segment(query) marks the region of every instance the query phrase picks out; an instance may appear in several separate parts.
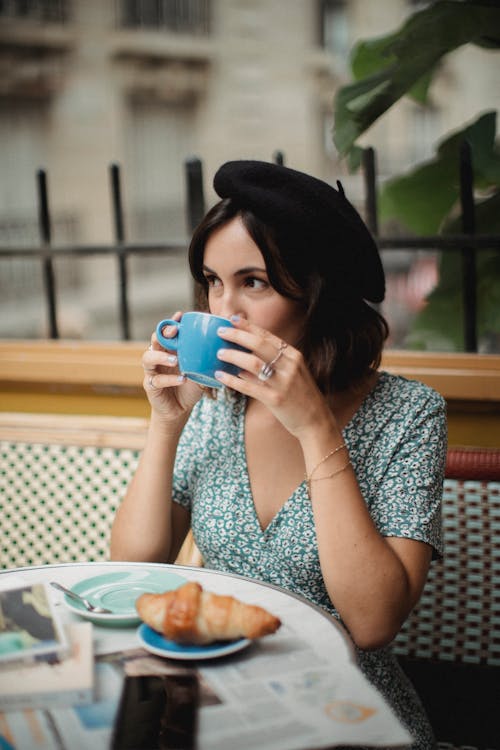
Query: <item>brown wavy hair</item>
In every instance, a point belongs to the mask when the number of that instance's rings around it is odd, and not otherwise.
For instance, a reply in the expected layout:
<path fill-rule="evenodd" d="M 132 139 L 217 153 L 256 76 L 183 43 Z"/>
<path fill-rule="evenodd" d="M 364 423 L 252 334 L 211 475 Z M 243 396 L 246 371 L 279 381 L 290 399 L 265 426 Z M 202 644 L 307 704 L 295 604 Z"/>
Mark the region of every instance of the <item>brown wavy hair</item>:
<path fill-rule="evenodd" d="M 379 312 L 359 297 L 347 294 L 339 278 L 329 278 L 320 272 L 312 260 L 312 254 L 303 249 L 301 253 L 294 252 L 294 263 L 287 262 L 287 247 L 279 247 L 272 228 L 264 223 L 249 210 L 243 209 L 230 199 L 224 199 L 217 203 L 206 215 L 193 234 L 189 249 L 189 262 L 192 275 L 199 285 L 198 306 L 202 309 L 208 309 L 208 285 L 202 270 L 205 246 L 211 234 L 236 216 L 240 217 L 247 231 L 262 253 L 271 285 L 281 295 L 299 302 L 303 306 L 304 314 L 303 334 L 298 346 L 319 388 L 326 396 L 361 382 L 379 367 L 384 344 L 389 332 L 388 324 Z"/>

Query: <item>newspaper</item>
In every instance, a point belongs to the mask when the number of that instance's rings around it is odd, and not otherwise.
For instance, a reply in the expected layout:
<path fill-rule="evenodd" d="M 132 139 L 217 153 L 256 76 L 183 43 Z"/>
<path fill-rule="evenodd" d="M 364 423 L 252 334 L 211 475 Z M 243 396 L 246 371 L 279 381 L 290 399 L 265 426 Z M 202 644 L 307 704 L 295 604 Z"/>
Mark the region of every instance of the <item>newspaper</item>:
<path fill-rule="evenodd" d="M 201 750 L 263 750 L 302 750 L 306 748 L 324 748 L 347 744 L 406 745 L 412 740 L 390 713 L 383 701 L 349 660 L 332 662 L 319 656 L 304 640 L 289 632 L 252 645 L 247 651 L 206 667 L 196 666 L 201 688 L 197 747 Z M 153 656 L 139 648 L 99 657 L 96 666 L 96 693 L 94 703 L 89 705 L 23 713 L 10 712 L 0 715 L 0 730 L 17 750 L 30 750 L 35 746 L 41 750 L 89 750 L 108 750 L 124 674 L 165 674 L 185 668 L 173 662 Z M 283 652 L 291 655 L 283 660 Z"/>
<path fill-rule="evenodd" d="M 0 739 L 4 738 L 6 749 L 27 750 L 108 750 L 122 685 L 125 674 L 166 673 L 177 670 L 195 670 L 199 678 L 201 691 L 198 724 L 198 750 L 307 750 L 349 745 L 403 747 L 411 744 L 412 739 L 379 693 L 367 680 L 357 666 L 353 649 L 343 630 L 315 608 L 305 606 L 303 602 L 278 590 L 262 587 L 262 596 L 255 602 L 255 584 L 241 585 L 235 595 L 266 607 L 282 620 L 283 626 L 274 634 L 255 641 L 246 650 L 218 659 L 189 663 L 160 658 L 143 650 L 134 629 L 110 629 L 94 625 L 94 649 L 97 656 L 95 676 L 95 701 L 90 705 L 29 712 L 12 712 L 0 714 Z M 224 585 L 214 581 L 213 590 Z"/>

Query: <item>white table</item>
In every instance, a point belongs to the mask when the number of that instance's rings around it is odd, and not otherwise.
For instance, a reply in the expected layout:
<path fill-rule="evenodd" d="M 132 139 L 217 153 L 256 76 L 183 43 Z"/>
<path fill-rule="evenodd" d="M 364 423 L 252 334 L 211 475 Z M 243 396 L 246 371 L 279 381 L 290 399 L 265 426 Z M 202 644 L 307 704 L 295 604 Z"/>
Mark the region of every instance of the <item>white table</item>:
<path fill-rule="evenodd" d="M 201 705 L 199 713 L 198 750 L 301 750 L 346 745 L 407 746 L 412 740 L 380 695 L 357 668 L 353 645 L 343 627 L 321 609 L 282 589 L 239 576 L 220 573 L 203 568 L 115 562 L 66 564 L 14 569 L 0 572 L 0 586 L 55 580 L 70 586 L 83 579 L 106 573 L 131 570 L 139 566 L 150 569 L 174 571 L 189 580 L 198 581 L 207 591 L 234 596 L 245 602 L 264 607 L 282 620 L 282 626 L 275 634 L 258 640 L 245 650 L 219 660 L 191 663 L 217 700 Z M 37 750 L 59 749 L 76 750 L 108 750 L 112 726 L 82 727 L 73 708 L 59 709 L 44 712 L 36 711 L 30 718 L 31 731 L 37 721 L 38 741 Z M 92 624 L 98 677 L 96 703 L 100 700 L 112 701 L 116 709 L 123 677 L 123 663 L 113 667 L 102 656 L 118 652 L 122 655 L 140 647 L 135 626 L 130 628 L 110 628 Z M 22 725 L 19 712 L 0 713 L 0 737 L 15 726 Z M 65 608 L 63 595 L 51 588 L 51 594 L 65 622 L 79 621 L 79 617 Z M 32 750 L 29 739 L 18 734 L 15 750 Z"/>

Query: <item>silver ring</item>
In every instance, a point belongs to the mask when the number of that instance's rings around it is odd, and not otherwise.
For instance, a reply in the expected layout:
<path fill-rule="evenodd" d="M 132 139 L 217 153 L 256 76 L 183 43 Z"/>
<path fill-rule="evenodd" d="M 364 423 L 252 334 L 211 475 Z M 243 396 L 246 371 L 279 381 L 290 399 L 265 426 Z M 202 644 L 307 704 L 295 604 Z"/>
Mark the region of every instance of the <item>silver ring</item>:
<path fill-rule="evenodd" d="M 264 382 L 271 378 L 275 371 L 273 366 L 280 358 L 287 347 L 287 343 L 281 340 L 278 351 L 275 357 L 268 363 L 264 363 L 260 370 L 258 374 L 258 379 Z"/>
<path fill-rule="evenodd" d="M 268 380 L 274 373 L 274 369 L 270 363 L 264 363 L 260 370 L 258 374 L 258 379 L 264 382 Z"/>
<path fill-rule="evenodd" d="M 151 351 L 153 350 L 153 347 L 151 343 L 148 348 L 150 352 Z"/>
<path fill-rule="evenodd" d="M 152 381 L 154 376 L 152 375 L 151 375 L 148 380 L 148 383 L 151 388 L 155 389 L 155 387 Z"/>

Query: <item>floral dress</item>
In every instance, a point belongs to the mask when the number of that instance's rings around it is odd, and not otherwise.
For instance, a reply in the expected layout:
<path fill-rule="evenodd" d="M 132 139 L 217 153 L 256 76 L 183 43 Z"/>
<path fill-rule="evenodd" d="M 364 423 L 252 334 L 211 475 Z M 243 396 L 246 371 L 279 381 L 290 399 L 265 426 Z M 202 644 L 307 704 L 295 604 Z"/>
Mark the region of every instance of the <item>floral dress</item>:
<path fill-rule="evenodd" d="M 223 388 L 215 399 L 203 398 L 196 405 L 180 439 L 174 474 L 174 500 L 190 511 L 193 534 L 207 568 L 244 575 L 280 586 L 304 597 L 340 619 L 326 589 L 320 567 L 312 508 L 305 480 L 298 486 L 266 528 L 262 529 L 254 507 L 246 459 L 244 434 L 246 397 Z M 382 535 L 420 540 L 432 546 L 434 556 L 441 555 L 441 499 L 447 443 L 445 402 L 439 394 L 424 384 L 382 372 L 375 387 L 367 396 L 343 432 L 358 483 L 376 527 Z M 358 650 L 359 666 L 384 695 L 415 739 L 412 750 L 429 750 L 435 746 L 431 730 L 419 700 L 388 646 L 374 651 Z"/>

